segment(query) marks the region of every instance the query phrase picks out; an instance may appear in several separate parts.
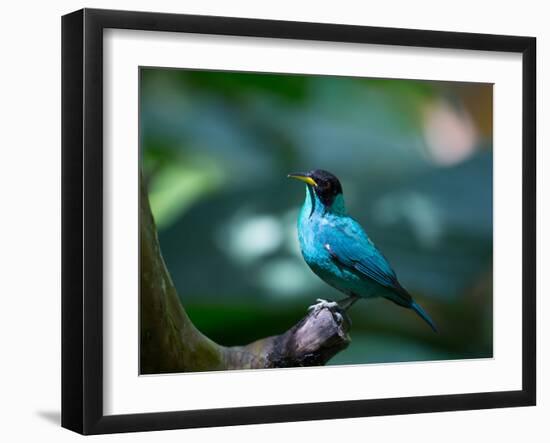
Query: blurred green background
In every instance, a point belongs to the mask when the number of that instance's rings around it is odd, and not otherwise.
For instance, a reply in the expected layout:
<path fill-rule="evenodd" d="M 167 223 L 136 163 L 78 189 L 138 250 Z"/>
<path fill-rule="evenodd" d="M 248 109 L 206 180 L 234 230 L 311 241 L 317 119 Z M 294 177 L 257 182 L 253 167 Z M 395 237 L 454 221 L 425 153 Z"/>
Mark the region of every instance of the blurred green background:
<path fill-rule="evenodd" d="M 350 310 L 352 345 L 332 359 L 330 364 L 346 364 L 492 357 L 492 85 L 485 84 L 340 77 L 267 74 L 140 68 L 140 119 L 142 167 L 159 233 L 162 252 L 186 310 L 199 330 L 222 345 L 238 345 L 283 332 L 298 321 L 317 297 L 336 300 L 345 297 L 318 279 L 309 269 L 300 255 L 296 232 L 296 216 L 304 198 L 304 185 L 285 179 L 288 172 L 325 168 L 341 178 L 349 213 L 359 221 L 392 264 L 402 282 L 431 315 L 441 331 L 437 336 L 413 313 L 384 300 L 360 301 Z"/>

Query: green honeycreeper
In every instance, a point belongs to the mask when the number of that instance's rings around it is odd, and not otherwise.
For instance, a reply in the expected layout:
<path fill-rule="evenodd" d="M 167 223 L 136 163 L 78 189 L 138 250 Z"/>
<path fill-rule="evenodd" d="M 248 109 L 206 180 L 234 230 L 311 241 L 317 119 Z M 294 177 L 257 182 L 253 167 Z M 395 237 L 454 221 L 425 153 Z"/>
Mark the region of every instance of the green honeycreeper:
<path fill-rule="evenodd" d="M 394 271 L 387 260 L 370 239 L 358 222 L 347 214 L 344 203 L 342 187 L 337 177 L 325 170 L 313 170 L 306 173 L 294 173 L 287 176 L 306 183 L 306 197 L 298 218 L 298 236 L 302 254 L 306 262 L 315 274 L 331 286 L 346 294 L 349 297 L 337 303 L 340 308 L 347 309 L 359 298 L 367 298 L 382 297 L 390 300 L 400 306 L 414 310 L 436 333 L 437 329 L 430 317 L 419 304 L 414 301 L 406 289 L 400 284 Z M 329 303 L 319 299 L 320 303 Z"/>

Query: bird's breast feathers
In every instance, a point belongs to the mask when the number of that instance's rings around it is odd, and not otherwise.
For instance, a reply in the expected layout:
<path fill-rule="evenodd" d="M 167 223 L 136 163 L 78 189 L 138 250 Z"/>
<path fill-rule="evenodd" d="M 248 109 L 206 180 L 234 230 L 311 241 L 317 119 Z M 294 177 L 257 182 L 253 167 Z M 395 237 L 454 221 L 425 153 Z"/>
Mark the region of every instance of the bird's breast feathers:
<path fill-rule="evenodd" d="M 343 265 L 336 260 L 333 253 L 334 242 L 339 240 L 337 233 L 343 233 L 344 238 L 339 241 L 353 239 L 356 235 L 351 225 L 356 223 L 353 219 L 346 217 L 336 217 L 328 214 L 322 217 L 314 217 L 302 218 L 299 222 L 298 234 L 302 255 L 312 271 L 327 283 L 337 289 L 347 294 L 356 294 L 365 297 L 375 296 L 382 289 L 374 282 L 366 281 L 359 273 Z M 362 242 L 370 242 L 363 232 Z"/>

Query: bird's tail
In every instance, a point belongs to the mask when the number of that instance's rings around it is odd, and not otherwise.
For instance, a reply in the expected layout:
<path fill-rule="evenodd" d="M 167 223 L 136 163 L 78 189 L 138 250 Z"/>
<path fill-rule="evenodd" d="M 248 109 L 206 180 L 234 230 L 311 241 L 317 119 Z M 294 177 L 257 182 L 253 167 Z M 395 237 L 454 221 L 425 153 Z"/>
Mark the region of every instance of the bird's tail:
<path fill-rule="evenodd" d="M 438 333 L 438 330 L 435 324 L 428 314 L 427 314 L 421 306 L 414 301 L 412 301 L 411 308 L 412 309 L 431 327 L 434 332 Z"/>

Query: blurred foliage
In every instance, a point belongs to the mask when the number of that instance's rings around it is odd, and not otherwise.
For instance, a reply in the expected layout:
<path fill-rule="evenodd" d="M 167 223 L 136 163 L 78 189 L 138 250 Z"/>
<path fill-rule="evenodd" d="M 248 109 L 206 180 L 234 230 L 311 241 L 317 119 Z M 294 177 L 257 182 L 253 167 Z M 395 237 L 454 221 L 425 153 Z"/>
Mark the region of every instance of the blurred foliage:
<path fill-rule="evenodd" d="M 243 344 L 268 335 L 278 334 L 295 323 L 316 298 L 344 298 L 313 275 L 300 256 L 296 235 L 296 219 L 305 189 L 285 179 L 288 172 L 322 168 L 335 173 L 342 181 L 349 212 L 360 221 L 394 267 L 402 281 L 436 321 L 442 333 L 434 335 L 414 314 L 383 300 L 358 302 L 351 311 L 353 345 L 333 359 L 334 364 L 492 357 L 492 86 L 484 84 L 403 80 L 142 68 L 140 72 L 140 122 L 142 163 L 163 254 L 186 309 L 197 327 L 217 342 L 228 345 Z"/>

